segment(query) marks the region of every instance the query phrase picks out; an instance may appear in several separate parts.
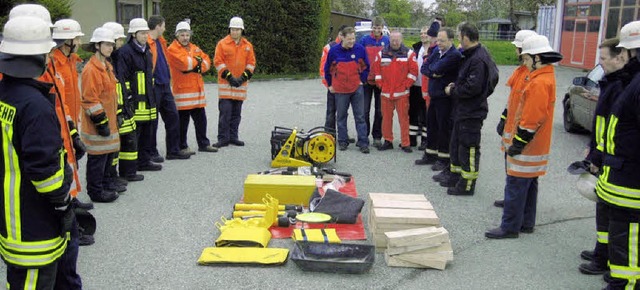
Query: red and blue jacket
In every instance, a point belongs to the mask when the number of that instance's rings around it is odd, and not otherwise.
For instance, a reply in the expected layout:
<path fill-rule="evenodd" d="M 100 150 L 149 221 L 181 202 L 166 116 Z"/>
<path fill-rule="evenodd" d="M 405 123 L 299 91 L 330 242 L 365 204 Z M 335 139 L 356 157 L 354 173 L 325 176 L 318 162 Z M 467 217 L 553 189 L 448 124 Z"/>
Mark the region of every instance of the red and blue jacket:
<path fill-rule="evenodd" d="M 355 43 L 352 48 L 346 49 L 341 45 L 334 45 L 329 51 L 325 65 L 325 77 L 328 86 L 333 86 L 335 93 L 352 93 L 356 91 L 360 85 L 366 83 L 369 72 L 369 63 L 367 55 L 363 46 Z"/>
<path fill-rule="evenodd" d="M 372 32 L 371 34 L 365 36 L 360 39 L 359 44 L 365 47 L 368 59 L 373 61 L 380 52 L 384 47 L 390 44 L 389 36 L 384 35 L 376 39 Z M 370 85 L 375 85 L 374 77 L 373 74 L 370 74 L 367 79 Z"/>

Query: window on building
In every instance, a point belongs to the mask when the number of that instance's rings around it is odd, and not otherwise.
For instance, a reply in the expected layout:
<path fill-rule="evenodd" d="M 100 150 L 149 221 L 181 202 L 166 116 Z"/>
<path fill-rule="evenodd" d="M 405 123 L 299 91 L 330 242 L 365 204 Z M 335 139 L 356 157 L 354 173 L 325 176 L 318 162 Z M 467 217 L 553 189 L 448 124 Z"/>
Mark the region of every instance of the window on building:
<path fill-rule="evenodd" d="M 143 11 L 143 5 L 142 0 L 118 0 L 116 8 L 117 22 L 125 24 L 129 23 L 131 19 L 136 18 L 144 18 Z"/>
<path fill-rule="evenodd" d="M 564 31 L 572 31 L 574 30 L 575 20 L 565 20 L 564 23 Z"/>
<path fill-rule="evenodd" d="M 627 6 L 634 6 L 636 3 L 635 4 L 636 0 L 624 0 L 624 5 Z"/>
<path fill-rule="evenodd" d="M 593 4 L 595 5 L 591 5 L 591 8 L 589 12 L 589 16 L 595 16 L 599 17 L 601 14 L 602 5 L 600 4 Z"/>
<path fill-rule="evenodd" d="M 161 15 L 161 2 L 159 1 L 154 1 L 152 4 L 152 9 L 153 15 Z"/>
<path fill-rule="evenodd" d="M 621 0 L 611 0 L 610 2 L 610 6 L 608 7 L 619 7 L 621 4 Z"/>
<path fill-rule="evenodd" d="M 572 6 L 574 5 L 570 6 L 565 6 L 565 17 L 575 17 L 577 13 L 577 11 L 576 6 Z"/>
<path fill-rule="evenodd" d="M 589 20 L 588 25 L 588 31 L 591 32 L 599 32 L 600 22 L 600 20 Z"/>
<path fill-rule="evenodd" d="M 624 8 L 622 11 L 621 19 L 620 24 L 621 27 L 628 23 L 633 21 L 635 20 L 634 16 L 635 10 L 635 8 Z"/>
<path fill-rule="evenodd" d="M 616 37 L 619 25 L 619 19 L 620 9 L 615 9 L 611 8 L 608 13 L 607 20 L 607 25 L 605 38 L 611 38 Z"/>

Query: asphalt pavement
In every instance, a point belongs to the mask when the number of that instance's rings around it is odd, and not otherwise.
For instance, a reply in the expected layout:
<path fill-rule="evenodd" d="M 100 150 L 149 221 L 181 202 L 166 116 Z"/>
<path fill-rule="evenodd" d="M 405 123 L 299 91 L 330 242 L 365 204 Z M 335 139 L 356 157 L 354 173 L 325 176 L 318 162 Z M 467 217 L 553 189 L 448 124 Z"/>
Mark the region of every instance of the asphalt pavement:
<path fill-rule="evenodd" d="M 319 79 L 250 82 L 248 99 L 244 104 L 239 136 L 247 146 L 221 148 L 218 153 L 198 153 L 189 160 L 166 161 L 161 172 L 143 172 L 146 180 L 129 184 L 128 189 L 115 203 L 97 205 L 92 212 L 99 221 L 94 245 L 81 247 L 78 268 L 86 289 L 410 289 L 601 289 L 604 285 L 601 276 L 587 276 L 579 273 L 580 251 L 593 248 L 595 241 L 595 204 L 580 196 L 574 188 L 576 178 L 566 172 L 567 165 L 582 158 L 589 136 L 565 133 L 562 124 L 562 98 L 573 77 L 584 74 L 578 70 L 557 67 L 557 96 L 550 167 L 547 175 L 539 179 L 539 196 L 535 234 L 521 234 L 518 239 L 490 240 L 484 237 L 485 230 L 499 225 L 502 211 L 492 205 L 494 200 L 502 197 L 505 177 L 503 160 L 495 127 L 506 102 L 508 92 L 504 84 L 515 66 L 500 66 L 500 85 L 489 99 L 490 111 L 482 132 L 480 175 L 475 195 L 470 197 L 447 196 L 446 191 L 430 179 L 434 173 L 427 167 L 413 165 L 414 160 L 421 158 L 422 152 L 404 153 L 399 148 L 397 119 L 394 128 L 396 133 L 395 150 L 381 152 L 373 150 L 367 155 L 361 153 L 352 144 L 346 152 L 338 152 L 337 162 L 329 165 L 354 174 L 359 197 L 366 198 L 368 192 L 410 193 L 425 194 L 433 205 L 444 227 L 449 231 L 454 253 L 454 260 L 445 271 L 387 267 L 381 254 L 376 255 L 376 262 L 369 273 L 356 275 L 303 272 L 291 260 L 285 266 L 267 267 L 199 266 L 195 263 L 204 248 L 212 246 L 219 233 L 213 223 L 222 216 L 230 216 L 233 204 L 242 197 L 245 175 L 268 169 L 270 162 L 270 134 L 274 126 L 295 127 L 306 130 L 324 124 L 326 92 Z M 208 137 L 215 143 L 217 131 L 217 89 L 215 84 L 207 84 L 208 108 Z M 269 246 L 291 248 L 291 240 L 272 240 Z M 158 135 L 159 150 L 164 154 L 164 128 L 161 123 Z M 348 119 L 350 135 L 356 136 L 352 116 Z M 192 124 L 189 145 L 197 150 Z M 5 278 L 0 278 L 0 285 L 5 285 Z M 84 158 L 81 171 L 84 180 Z M 363 210 L 365 223 L 368 212 Z M 79 198 L 87 200 L 84 192 Z"/>

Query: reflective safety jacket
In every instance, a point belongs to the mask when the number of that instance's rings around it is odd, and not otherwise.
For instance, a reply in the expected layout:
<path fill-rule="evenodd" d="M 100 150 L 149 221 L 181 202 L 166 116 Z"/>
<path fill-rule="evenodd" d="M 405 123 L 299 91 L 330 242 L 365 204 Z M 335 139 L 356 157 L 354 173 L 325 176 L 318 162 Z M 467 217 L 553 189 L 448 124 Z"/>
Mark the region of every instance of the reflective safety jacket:
<path fill-rule="evenodd" d="M 254 50 L 252 44 L 244 37 L 237 43 L 228 35 L 218 42 L 215 49 L 214 62 L 218 75 L 218 97 L 222 99 L 231 99 L 244 101 L 247 97 L 247 89 L 248 81 L 243 83 L 240 87 L 234 87 L 230 86 L 227 80 L 221 77 L 222 73 L 227 70 L 236 78 L 240 78 L 246 69 L 253 73 L 256 65 L 256 60 Z"/>
<path fill-rule="evenodd" d="M 381 88 L 381 96 L 386 98 L 393 99 L 403 98 L 409 96 L 409 89 L 417 79 L 418 69 L 415 59 L 414 51 L 408 48 L 402 44 L 398 50 L 394 50 L 388 45 L 377 55 L 373 64 L 372 74 L 374 75 L 376 85 Z"/>
<path fill-rule="evenodd" d="M 636 73 L 634 78 L 615 101 L 606 120 L 605 128 L 603 165 L 596 188 L 597 195 L 605 202 L 614 206 L 636 210 L 640 210 L 640 179 L 638 173 L 640 169 L 640 151 L 638 147 L 640 136 L 640 73 Z"/>
<path fill-rule="evenodd" d="M 201 73 L 206 73 L 211 67 L 211 62 L 209 56 L 200 49 L 197 45 L 190 43 L 185 48 L 175 39 L 167 50 L 167 58 L 171 72 L 172 80 L 172 89 L 176 104 L 177 110 L 188 110 L 198 108 L 204 108 L 206 104 L 204 83 Z M 194 70 L 198 64 L 197 56 L 201 59 L 200 72 Z"/>
<path fill-rule="evenodd" d="M 390 44 L 389 37 L 385 35 L 381 35 L 381 36 L 377 38 L 372 33 L 364 36 L 360 39 L 359 44 L 365 48 L 367 55 L 368 61 L 373 62 L 379 54 L 384 48 Z M 369 72 L 369 74 L 367 78 L 367 82 L 371 85 L 375 85 L 375 77 L 373 73 Z"/>
<path fill-rule="evenodd" d="M 554 69 L 553 65 L 547 65 L 530 73 L 525 80 L 525 86 L 520 104 L 516 111 L 514 123 L 519 128 L 534 134 L 533 138 L 526 144 L 521 154 L 512 157 L 507 155 L 507 174 L 511 176 L 530 178 L 544 175 L 547 169 L 553 128 L 553 120 L 556 97 L 556 85 Z"/>
<path fill-rule="evenodd" d="M 68 154 L 66 154 L 67 160 L 71 167 L 73 172 L 73 179 L 69 192 L 72 197 L 76 197 L 81 190 L 81 183 L 79 177 L 77 161 L 75 155 L 75 149 L 73 146 L 72 135 L 79 133 L 76 127 L 70 128 L 68 121 L 72 120 L 68 114 L 69 108 L 65 103 L 66 97 L 64 81 L 58 73 L 53 61 L 50 61 L 44 74 L 38 79 L 41 81 L 52 85 L 50 92 L 49 92 L 54 100 L 56 116 L 60 125 L 60 135 L 63 141 L 64 148 Z"/>
<path fill-rule="evenodd" d="M 524 94 L 524 85 L 526 84 L 525 79 L 530 72 L 526 66 L 520 64 L 512 74 L 510 78 L 507 81 L 506 86 L 510 87 L 510 93 L 508 97 L 506 109 L 507 111 L 507 115 L 505 120 L 505 124 L 502 136 L 501 150 L 506 150 L 512 143 L 512 139 L 517 129 L 516 118 L 515 119 L 516 114 L 520 115 L 523 113 L 516 111 L 521 108 L 520 105 L 522 97 Z"/>
<path fill-rule="evenodd" d="M 102 63 L 94 54 L 89 60 L 82 72 L 82 103 L 83 113 L 81 116 L 81 125 L 82 123 L 81 137 L 86 146 L 88 154 L 97 155 L 118 152 L 120 147 L 120 143 L 116 114 L 117 106 L 116 79 L 113 73 L 113 68 L 109 62 Z M 108 120 L 110 135 L 105 137 L 98 134 L 94 123 L 90 117 L 105 113 Z"/>
<path fill-rule="evenodd" d="M 0 201 L 0 254 L 5 262 L 13 266 L 33 268 L 48 265 L 56 261 L 65 251 L 69 237 L 69 232 L 63 232 L 62 216 L 54 207 L 64 205 L 69 196 L 70 177 L 65 178 L 64 169 L 66 165 L 65 152 L 60 134 L 60 126 L 56 117 L 53 98 L 48 94 L 52 86 L 32 79 L 21 79 L 5 76 L 0 85 L 0 120 L 2 139 L 2 154 L 0 163 L 3 167 L 2 173 L 3 185 L 0 190 L 2 194 Z"/>
<path fill-rule="evenodd" d="M 117 51 L 116 66 L 117 70 L 115 72 L 119 83 L 124 84 L 122 87 L 122 94 L 125 99 L 131 98 L 132 102 L 125 102 L 125 104 L 133 107 L 129 109 L 134 113 L 134 118 L 135 122 L 146 122 L 157 119 L 157 108 L 153 91 L 153 73 L 152 54 L 151 56 L 149 45 L 145 43 L 143 47 L 139 46 L 132 37 L 128 42 Z"/>
<path fill-rule="evenodd" d="M 325 79 L 329 87 L 332 86 L 336 93 L 340 93 L 347 94 L 355 92 L 359 86 L 367 82 L 367 78 L 369 74 L 370 66 L 368 58 L 366 53 L 364 47 L 358 44 L 354 44 L 352 48 L 346 49 L 341 45 L 336 45 L 330 48 L 325 65 Z"/>
<path fill-rule="evenodd" d="M 117 124 L 120 135 L 128 134 L 134 132 L 136 128 L 136 124 L 134 118 L 134 109 L 135 107 L 132 103 L 135 101 L 129 96 L 123 96 L 123 93 L 130 92 L 130 84 L 126 85 L 122 88 L 122 84 L 119 80 L 116 84 L 116 91 L 118 96 L 117 103 L 117 107 L 116 116 L 118 120 Z M 109 60 L 113 67 L 114 73 L 117 77 L 117 62 L 119 50 L 114 50 L 110 56 Z"/>
<path fill-rule="evenodd" d="M 82 60 L 76 53 L 72 53 L 68 58 L 60 49 L 55 49 L 53 53 L 53 60 L 57 73 L 61 76 L 64 82 L 65 105 L 70 109 L 66 112 L 71 118 L 74 124 L 78 124 L 79 116 L 81 108 L 80 107 L 80 95 L 77 64 L 82 62 Z"/>
<path fill-rule="evenodd" d="M 599 168 L 601 169 L 604 151 L 605 129 L 606 119 L 609 115 L 614 102 L 624 90 L 631 80 L 633 76 L 632 72 L 640 70 L 640 62 L 637 61 L 637 58 L 632 58 L 624 68 L 604 76 L 602 80 L 599 82 L 600 92 L 595 110 L 591 136 L 589 153 L 586 159 Z"/>

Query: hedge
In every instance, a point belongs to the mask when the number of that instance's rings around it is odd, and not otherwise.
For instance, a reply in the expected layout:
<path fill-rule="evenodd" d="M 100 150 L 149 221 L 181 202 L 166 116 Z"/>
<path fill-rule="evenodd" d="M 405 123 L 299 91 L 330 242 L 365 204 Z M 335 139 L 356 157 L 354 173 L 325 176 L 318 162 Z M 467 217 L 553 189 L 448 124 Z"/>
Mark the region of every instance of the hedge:
<path fill-rule="evenodd" d="M 330 0 L 268 0 L 234 1 L 206 0 L 199 1 L 185 0 L 162 0 L 162 13 L 166 20 L 166 28 L 165 37 L 169 42 L 174 39 L 175 25 L 180 21 L 186 18 L 190 18 L 193 34 L 192 41 L 213 57 L 215 47 L 218 41 L 228 35 L 228 28 L 229 20 L 234 16 L 240 16 L 244 20 L 245 30 L 245 37 L 254 45 L 257 61 L 257 73 L 268 74 L 288 74 L 312 72 L 317 70 L 322 48 L 329 32 Z"/>

